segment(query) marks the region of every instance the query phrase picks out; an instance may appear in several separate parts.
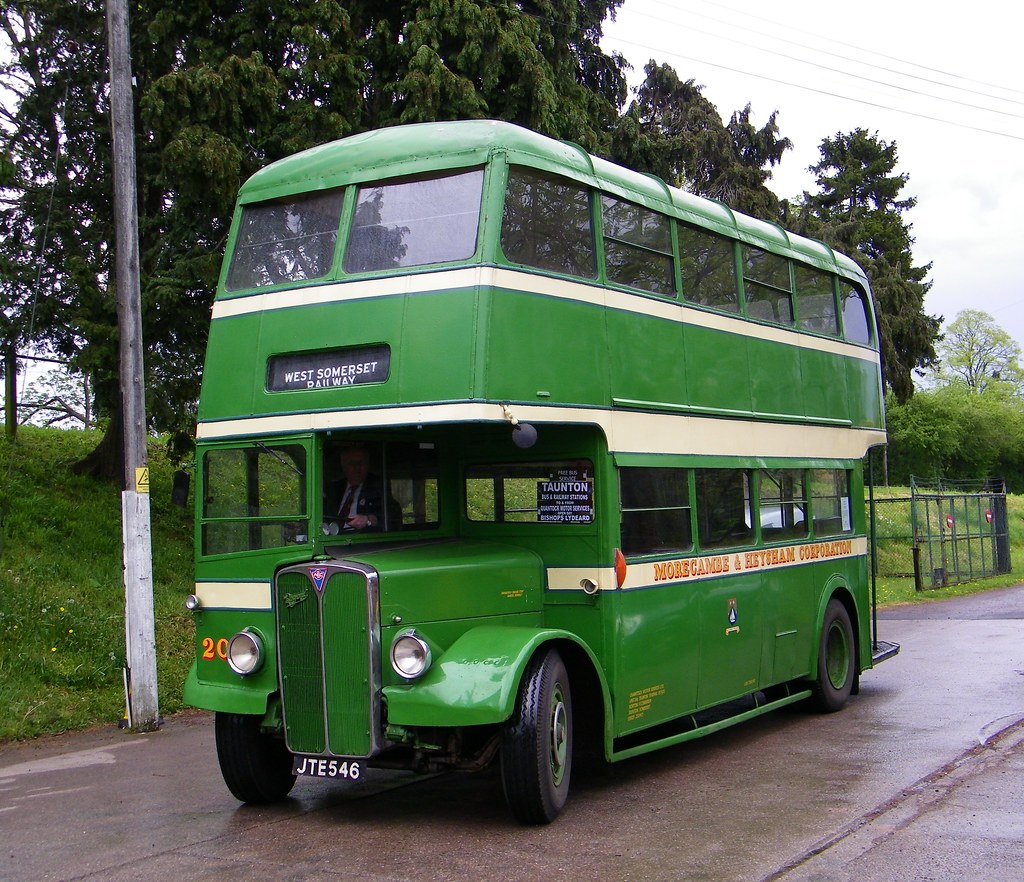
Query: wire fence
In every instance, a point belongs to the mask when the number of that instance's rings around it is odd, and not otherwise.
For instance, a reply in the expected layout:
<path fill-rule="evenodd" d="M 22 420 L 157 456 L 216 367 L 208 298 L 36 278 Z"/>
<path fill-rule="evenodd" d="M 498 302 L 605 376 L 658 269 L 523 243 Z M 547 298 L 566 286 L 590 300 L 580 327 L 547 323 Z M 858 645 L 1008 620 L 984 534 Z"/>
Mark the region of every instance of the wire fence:
<path fill-rule="evenodd" d="M 876 496 L 874 524 L 877 556 L 877 576 L 914 577 L 917 590 L 948 586 L 1011 571 L 1011 565 L 1005 485 L 1000 480 L 971 485 L 936 482 L 931 486 L 922 486 L 913 478 L 910 495 L 893 497 Z"/>

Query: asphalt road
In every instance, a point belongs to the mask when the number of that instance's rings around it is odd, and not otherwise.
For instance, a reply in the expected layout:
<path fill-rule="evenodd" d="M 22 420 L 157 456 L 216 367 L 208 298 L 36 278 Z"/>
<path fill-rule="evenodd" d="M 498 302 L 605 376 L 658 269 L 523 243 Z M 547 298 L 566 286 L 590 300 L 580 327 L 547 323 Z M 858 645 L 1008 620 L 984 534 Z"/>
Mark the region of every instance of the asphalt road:
<path fill-rule="evenodd" d="M 1021 877 L 1024 853 L 1024 585 L 966 598 L 887 610 L 880 617 L 880 637 L 902 643 L 900 655 L 863 676 L 861 693 L 838 715 L 782 711 L 695 742 L 618 764 L 607 776 L 576 781 L 565 813 L 548 828 L 521 828 L 509 820 L 495 773 L 422 777 L 371 771 L 355 787 L 302 780 L 284 805 L 259 809 L 239 806 L 225 789 L 217 768 L 210 715 L 197 712 L 176 715 L 156 734 L 132 735 L 110 728 L 0 747 L 0 880 L 156 880 L 229 882 L 254 879 L 395 882 L 530 880 L 765 882 L 891 882 L 1004 882 Z"/>

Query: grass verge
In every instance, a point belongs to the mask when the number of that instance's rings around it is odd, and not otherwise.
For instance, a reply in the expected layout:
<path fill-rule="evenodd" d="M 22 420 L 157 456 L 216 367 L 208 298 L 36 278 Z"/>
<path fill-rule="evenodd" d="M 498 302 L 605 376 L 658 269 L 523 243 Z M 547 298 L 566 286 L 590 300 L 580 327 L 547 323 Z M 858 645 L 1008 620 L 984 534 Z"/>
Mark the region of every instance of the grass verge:
<path fill-rule="evenodd" d="M 100 432 L 65 431 L 22 426 L 14 443 L 0 441 L 0 512 L 3 516 L 0 560 L 0 741 L 76 729 L 107 721 L 115 724 L 124 714 L 122 670 L 125 656 L 120 487 L 71 474 L 70 466 L 93 449 L 100 439 Z M 169 502 L 173 469 L 160 442 L 150 444 L 152 546 L 160 711 L 166 715 L 181 708 L 181 687 L 193 654 L 193 622 L 182 606 L 184 597 L 193 590 L 192 513 Z"/>

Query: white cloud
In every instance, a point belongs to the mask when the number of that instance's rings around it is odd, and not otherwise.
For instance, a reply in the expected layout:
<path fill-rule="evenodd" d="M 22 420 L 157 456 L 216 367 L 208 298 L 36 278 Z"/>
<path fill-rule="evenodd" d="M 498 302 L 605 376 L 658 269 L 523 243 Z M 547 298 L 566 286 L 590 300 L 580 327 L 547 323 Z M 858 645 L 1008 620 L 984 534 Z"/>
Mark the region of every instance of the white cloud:
<path fill-rule="evenodd" d="M 819 160 L 818 146 L 825 137 L 863 127 L 898 146 L 899 170 L 911 176 L 903 194 L 919 199 L 906 218 L 913 225 L 915 263 L 934 263 L 926 311 L 951 319 L 963 308 L 982 309 L 1024 345 L 1024 286 L 1018 280 L 1024 250 L 1019 219 L 1024 198 L 1024 69 L 1018 44 L 1024 17 L 1019 6 L 980 0 L 958 13 L 928 3 L 861 0 L 855 5 L 789 0 L 765 7 L 736 0 L 625 0 L 615 23 L 608 24 L 602 49 L 620 51 L 635 68 L 631 80 L 637 83 L 649 58 L 672 65 L 683 79 L 695 78 L 724 118 L 751 102 L 756 124 L 778 109 L 780 133 L 795 142 L 770 184 L 780 196 L 792 196 L 815 185 L 805 168 Z"/>

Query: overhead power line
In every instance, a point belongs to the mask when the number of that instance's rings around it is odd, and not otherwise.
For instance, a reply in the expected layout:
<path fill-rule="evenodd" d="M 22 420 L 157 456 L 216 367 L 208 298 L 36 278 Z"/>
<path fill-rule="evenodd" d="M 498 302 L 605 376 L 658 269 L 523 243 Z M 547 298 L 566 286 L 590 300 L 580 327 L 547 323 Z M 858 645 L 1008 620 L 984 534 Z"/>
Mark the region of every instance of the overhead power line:
<path fill-rule="evenodd" d="M 952 119 L 852 95 L 839 91 L 833 91 L 769 75 L 763 72 L 747 70 L 707 59 L 681 53 L 673 49 L 661 48 L 616 36 L 609 37 L 611 43 L 634 46 L 656 56 L 667 57 L 704 65 L 748 77 L 838 99 L 958 128 L 1016 140 L 1024 140 L 1024 135 L 1017 135 L 1007 131 Z M 975 110 L 1024 119 L 1023 115 L 981 107 L 954 99 L 920 92 L 880 80 L 876 80 L 777 52 L 765 45 L 757 44 L 752 47 L 767 53 L 814 66 L 819 69 L 854 79 L 867 80 L 877 85 L 921 95 L 940 102 L 965 106 Z M 633 14 L 664 24 L 677 23 L 680 10 L 676 7 L 671 7 L 678 17 L 673 19 L 661 18 L 640 12 Z M 752 45 L 728 36 L 711 33 L 717 38 L 748 47 Z M 693 27 L 687 22 L 686 28 L 702 33 L 710 33 Z M 868 68 L 885 69 L 865 62 Z"/>
<path fill-rule="evenodd" d="M 935 94 L 866 75 L 824 65 L 806 58 L 773 50 L 761 42 L 748 42 L 688 25 L 686 30 L 715 37 L 731 43 L 811 67 L 903 92 L 969 108 L 975 110 L 1024 120 L 1024 114 L 980 106 L 975 103 Z M 1024 101 L 1019 101 L 947 84 L 940 81 L 866 63 L 861 60 L 779 37 L 773 37 L 774 40 L 825 55 L 863 65 L 868 68 L 882 71 L 987 98 L 1011 103 L 1024 107 Z M 638 11 L 637 15 L 664 23 L 668 21 Z M 702 16 L 718 22 L 723 21 L 709 16 Z"/>
<path fill-rule="evenodd" d="M 906 116 L 910 116 L 973 131 L 1024 141 L 1024 136 L 959 122 L 859 98 L 806 85 L 728 66 L 719 63 L 681 54 L 670 50 L 653 50 L 667 56 L 702 64 L 746 76 L 755 77 L 762 80 L 863 105 L 896 112 Z M 621 38 L 616 38 L 619 43 L 650 49 L 653 48 Z"/>
<path fill-rule="evenodd" d="M 716 11 L 732 12 L 741 19 L 751 19 L 775 26 L 783 26 L 789 31 L 806 35 L 817 41 L 824 41 L 858 51 L 858 56 L 854 58 L 825 50 L 818 45 L 812 46 L 777 36 L 771 38 L 780 42 L 789 43 L 803 49 L 809 49 L 898 75 L 920 80 L 999 101 L 1024 104 L 1024 101 L 958 86 L 930 78 L 874 64 L 864 58 L 865 54 L 897 62 L 905 66 L 932 73 L 948 78 L 1024 96 L 1024 90 L 972 78 L 953 72 L 909 61 L 905 58 L 886 54 L 874 49 L 843 41 L 831 36 L 827 36 L 794 26 L 787 22 L 784 26 L 776 20 L 753 14 L 746 8 L 742 10 L 723 5 L 716 0 L 711 4 L 706 0 L 695 0 L 700 3 L 713 6 Z M 698 11 L 689 13 L 726 25 L 732 30 L 744 30 L 762 35 L 760 31 L 737 24 L 735 19 L 727 21 Z M 680 12 L 678 4 L 670 5 L 657 0 L 648 0 L 653 4 L 670 10 L 678 16 Z M 646 16 L 666 23 L 679 20 Z M 730 38 L 719 35 L 724 40 Z"/>

